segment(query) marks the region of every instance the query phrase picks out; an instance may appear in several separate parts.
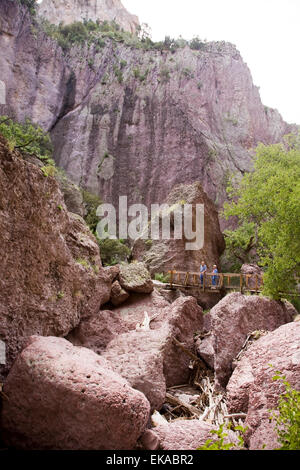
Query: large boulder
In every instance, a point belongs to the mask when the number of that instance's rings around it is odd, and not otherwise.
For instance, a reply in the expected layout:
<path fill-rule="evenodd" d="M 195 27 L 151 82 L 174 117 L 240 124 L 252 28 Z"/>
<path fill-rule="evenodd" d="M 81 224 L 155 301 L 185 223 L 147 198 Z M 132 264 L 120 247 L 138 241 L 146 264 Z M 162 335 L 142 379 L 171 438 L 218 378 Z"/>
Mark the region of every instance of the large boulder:
<path fill-rule="evenodd" d="M 175 385 L 186 383 L 189 377 L 189 364 L 190 358 L 174 344 L 173 337 L 185 345 L 187 349 L 192 350 L 194 345 L 194 333 L 202 328 L 202 309 L 197 304 L 196 300 L 191 297 L 181 297 L 172 304 L 156 310 L 156 316 L 150 324 L 150 329 L 146 331 L 136 331 L 135 329 L 119 335 L 112 339 L 102 354 L 109 362 L 115 371 L 128 380 L 131 386 L 143 392 L 151 403 L 152 409 L 160 409 L 165 399 L 166 388 Z M 147 307 L 140 312 L 140 318 L 145 309 L 150 317 Z"/>
<path fill-rule="evenodd" d="M 146 450 L 196 450 L 205 444 L 208 439 L 215 441 L 218 437 L 211 431 L 216 431 L 217 427 L 201 420 L 179 420 L 166 424 L 162 424 L 150 430 L 146 430 L 141 439 L 142 444 Z M 238 445 L 238 440 L 234 432 L 230 431 L 226 431 L 227 435 L 224 440 L 224 444 L 233 443 L 233 448 Z"/>
<path fill-rule="evenodd" d="M 88 349 L 74 347 L 66 340 L 59 338 L 31 337 L 28 345 L 18 357 L 11 370 L 5 383 L 4 392 L 7 397 L 3 402 L 1 422 L 5 444 L 20 449 L 111 450 L 133 449 L 138 439 L 143 432 L 149 419 L 149 403 L 143 394 L 131 388 L 125 380 L 113 372 L 106 361 Z"/>
<path fill-rule="evenodd" d="M 198 353 L 215 371 L 216 386 L 225 387 L 232 372 L 232 362 L 241 349 L 248 335 L 255 330 L 263 330 L 272 331 L 280 326 L 293 320 L 293 314 L 296 315 L 296 311 L 289 303 L 274 301 L 262 296 L 248 296 L 237 293 L 232 293 L 223 298 L 216 306 L 211 309 L 210 314 L 211 325 L 210 334 L 203 339 L 198 346 Z"/>
<path fill-rule="evenodd" d="M 219 258 L 225 247 L 224 239 L 220 229 L 219 222 L 218 213 L 214 204 L 204 191 L 199 181 L 192 184 L 183 184 L 175 186 L 168 196 L 165 202 L 170 207 L 169 211 L 160 210 L 159 215 L 161 221 L 165 218 L 170 217 L 171 225 L 171 238 L 168 240 L 151 240 L 151 243 L 147 240 L 140 238 L 135 241 L 133 248 L 133 257 L 146 263 L 151 273 L 159 272 L 167 272 L 172 269 L 183 271 L 198 272 L 200 267 L 201 261 L 204 260 L 211 271 L 214 264 L 219 264 Z M 202 249 L 188 250 L 186 248 L 187 239 L 183 236 L 179 239 L 174 239 L 174 212 L 185 204 L 190 204 L 193 209 L 192 221 L 194 231 L 196 226 L 196 214 L 195 209 L 197 204 L 204 204 L 204 244 Z M 196 230 L 201 230 L 198 226 Z"/>
<path fill-rule="evenodd" d="M 79 324 L 81 316 L 94 314 L 109 299 L 111 284 L 102 267 L 98 244 L 81 217 L 67 212 L 56 178 L 44 174 L 37 166 L 24 160 L 18 152 L 11 152 L 8 148 L 5 140 L 0 136 L 0 245 L 2 254 L 0 276 L 0 339 L 6 343 L 7 359 L 6 369 L 1 367 L 0 374 L 5 374 L 21 347 L 23 339 L 33 334 L 63 336 Z"/>
<path fill-rule="evenodd" d="M 131 294 L 130 298 L 122 305 L 112 310 L 102 310 L 82 320 L 78 326 L 67 336 L 68 340 L 77 346 L 83 346 L 91 349 L 95 352 L 99 354 L 105 351 L 109 343 L 120 335 L 132 331 L 136 331 L 136 325 L 142 323 L 146 312 L 151 319 L 170 304 L 155 290 L 150 294 Z"/>
<path fill-rule="evenodd" d="M 281 380 L 272 380 L 278 370 L 283 374 L 292 387 L 300 391 L 300 323 L 292 322 L 281 327 L 261 338 L 246 351 L 233 373 L 227 386 L 227 405 L 230 412 L 247 412 L 245 424 L 248 428 L 246 435 L 246 441 L 251 450 L 262 449 L 264 445 L 268 449 L 279 448 L 278 437 L 274 427 L 274 421 L 270 420 L 270 410 L 277 409 L 279 396 L 285 390 Z"/>
<path fill-rule="evenodd" d="M 151 293 L 154 287 L 151 278 L 150 274 L 146 267 L 143 263 L 131 263 L 133 264 L 123 265 L 120 266 L 119 281 L 120 285 L 126 290 L 130 292 L 141 293 Z"/>

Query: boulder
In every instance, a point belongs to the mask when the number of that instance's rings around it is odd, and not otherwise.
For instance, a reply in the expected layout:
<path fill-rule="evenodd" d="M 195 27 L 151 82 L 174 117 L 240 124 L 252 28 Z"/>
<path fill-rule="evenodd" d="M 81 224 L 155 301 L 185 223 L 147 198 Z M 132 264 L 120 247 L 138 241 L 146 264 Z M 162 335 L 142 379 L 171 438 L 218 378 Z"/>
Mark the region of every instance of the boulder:
<path fill-rule="evenodd" d="M 46 336 L 65 336 L 76 326 L 84 315 L 91 315 L 98 311 L 101 305 L 109 301 L 111 284 L 102 267 L 98 245 L 96 240 L 81 217 L 67 211 L 56 179 L 43 173 L 39 167 L 24 160 L 19 153 L 10 151 L 5 140 L 0 136 L 0 243 L 2 255 L 0 275 L 0 339 L 6 343 L 7 357 L 6 367 L 0 366 L 0 376 L 6 374 L 16 355 L 22 347 L 23 339 L 34 334 Z"/>
<path fill-rule="evenodd" d="M 30 338 L 27 346 L 18 357 L 11 370 L 5 383 L 4 392 L 8 398 L 3 404 L 1 421 L 4 441 L 7 445 L 18 449 L 85 450 L 112 450 L 133 449 L 138 439 L 145 429 L 149 416 L 149 404 L 143 394 L 131 388 L 127 382 L 111 370 L 110 366 L 105 360 L 88 349 L 74 347 L 66 340 L 59 338 L 34 336 Z"/>
<path fill-rule="evenodd" d="M 189 377 L 189 367 L 190 358 L 172 342 L 174 337 L 184 344 L 186 348 L 192 350 L 194 343 L 193 336 L 196 331 L 201 330 L 202 322 L 202 309 L 197 304 L 196 300 L 191 297 L 181 297 L 171 305 L 164 301 L 168 306 L 156 310 L 156 317 L 150 323 L 150 331 L 140 331 L 132 330 L 116 336 L 108 345 L 102 356 L 107 359 L 115 371 L 128 380 L 132 387 L 142 391 L 150 401 L 152 409 L 160 409 L 165 399 L 166 387 L 186 383 Z M 143 318 L 145 309 L 151 318 L 149 309 L 142 308 L 139 312 L 140 322 Z M 129 326 L 130 316 L 125 308 L 124 318 Z M 132 327 L 138 317 L 135 316 Z"/>
<path fill-rule="evenodd" d="M 119 306 L 127 300 L 129 296 L 129 293 L 121 287 L 120 283 L 118 281 L 114 281 L 113 285 L 112 283 L 110 302 L 116 307 Z"/>
<path fill-rule="evenodd" d="M 111 282 L 115 281 L 117 278 L 119 274 L 120 270 L 120 266 L 119 265 L 116 265 L 112 266 L 104 267 L 104 270 L 105 274 L 109 276 Z"/>
<path fill-rule="evenodd" d="M 143 263 L 131 263 L 133 264 L 123 265 L 120 266 L 119 281 L 121 286 L 126 290 L 130 292 L 143 293 L 151 293 L 154 289 L 150 274 L 146 267 Z"/>
<path fill-rule="evenodd" d="M 260 450 L 266 445 L 266 449 L 275 449 L 279 447 L 274 421 L 270 420 L 270 411 L 277 408 L 279 396 L 285 390 L 281 380 L 272 380 L 278 370 L 284 375 L 292 387 L 300 391 L 300 325 L 297 321 L 282 326 L 261 338 L 246 351 L 233 373 L 227 386 L 227 405 L 230 412 L 247 412 L 245 424 L 248 428 L 246 435 L 246 442 L 251 450 Z"/>
<path fill-rule="evenodd" d="M 217 427 L 201 420 L 178 420 L 167 424 L 162 424 L 150 430 L 146 430 L 141 439 L 141 443 L 146 450 L 155 450 L 159 449 L 164 450 L 195 450 L 204 445 L 209 438 L 213 441 L 217 439 L 216 435 L 210 431 L 217 430 Z M 233 448 L 238 445 L 238 440 L 234 432 L 230 431 L 225 432 L 229 435 L 224 439 L 224 443 L 233 443 Z"/>
<path fill-rule="evenodd" d="M 133 248 L 133 258 L 145 262 L 151 274 L 164 272 L 165 273 L 172 269 L 182 271 L 199 272 L 201 262 L 203 259 L 211 272 L 214 264 L 219 264 L 219 258 L 225 247 L 224 239 L 220 229 L 219 222 L 218 213 L 214 204 L 204 191 L 200 182 L 197 181 L 192 184 L 185 184 L 177 185 L 172 189 L 165 202 L 169 207 L 169 211 L 160 210 L 159 214 L 160 220 L 170 217 L 171 223 L 171 236 L 169 240 L 151 240 L 150 248 L 148 241 L 140 238 L 135 241 Z M 174 211 L 181 208 L 185 204 L 190 204 L 193 209 L 192 221 L 194 229 L 196 225 L 196 214 L 195 209 L 197 204 L 204 204 L 204 245 L 202 249 L 192 250 L 186 250 L 187 239 L 183 236 L 179 239 L 174 239 Z M 198 231 L 201 228 L 197 226 Z"/>
<path fill-rule="evenodd" d="M 122 305 L 112 310 L 102 310 L 82 320 L 78 326 L 67 336 L 68 340 L 77 346 L 83 346 L 91 349 L 96 353 L 101 354 L 112 340 L 116 338 L 116 341 L 119 335 L 132 331 L 136 331 L 137 324 L 141 324 L 144 318 L 145 312 L 152 318 L 170 304 L 155 290 L 150 294 L 136 294 L 132 293 L 129 299 Z"/>
<path fill-rule="evenodd" d="M 232 372 L 232 362 L 241 349 L 248 335 L 255 330 L 263 330 L 272 331 L 280 326 L 293 320 L 293 314 L 296 314 L 296 310 L 288 303 L 274 301 L 262 296 L 248 296 L 237 293 L 232 293 L 223 298 L 210 312 L 211 327 L 210 334 L 202 340 L 197 349 L 198 353 L 206 362 L 212 366 L 215 372 L 216 385 L 221 388 L 226 386 Z"/>

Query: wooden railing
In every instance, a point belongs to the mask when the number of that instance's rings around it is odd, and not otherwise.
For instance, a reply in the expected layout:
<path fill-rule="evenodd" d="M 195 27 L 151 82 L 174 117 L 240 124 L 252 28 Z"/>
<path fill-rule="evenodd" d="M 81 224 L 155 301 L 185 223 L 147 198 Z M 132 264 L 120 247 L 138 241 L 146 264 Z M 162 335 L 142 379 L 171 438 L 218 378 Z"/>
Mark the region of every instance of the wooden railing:
<path fill-rule="evenodd" d="M 263 279 L 261 275 L 257 274 L 222 273 L 208 273 L 206 272 L 202 274 L 198 272 L 187 272 L 172 270 L 168 272 L 169 274 L 169 285 L 171 288 L 180 287 L 187 287 L 185 288 L 197 287 L 205 292 L 206 290 L 218 292 L 223 289 L 228 290 L 239 290 L 240 292 L 247 291 L 258 293 L 262 291 L 263 283 Z"/>

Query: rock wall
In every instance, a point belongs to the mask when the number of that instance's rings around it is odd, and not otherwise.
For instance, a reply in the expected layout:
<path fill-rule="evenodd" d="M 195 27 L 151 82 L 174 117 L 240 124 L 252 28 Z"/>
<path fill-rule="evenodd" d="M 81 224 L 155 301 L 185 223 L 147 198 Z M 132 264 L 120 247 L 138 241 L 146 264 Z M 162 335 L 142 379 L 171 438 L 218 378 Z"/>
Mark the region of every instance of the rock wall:
<path fill-rule="evenodd" d="M 220 208 L 225 198 L 225 189 L 230 173 L 242 174 L 252 167 L 253 148 L 261 141 L 267 144 L 276 142 L 294 128 L 285 123 L 277 111 L 262 105 L 258 89 L 253 83 L 250 71 L 233 45 L 226 43 L 207 43 L 198 52 L 188 47 L 171 52 L 156 50 L 146 50 L 107 38 L 104 48 L 85 45 L 74 47 L 65 55 L 56 43 L 39 30 L 24 7 L 6 0 L 0 3 L 0 47 L 3 52 L 0 58 L 1 79 L 6 85 L 7 105 L 0 105 L 0 112 L 12 115 L 21 120 L 28 116 L 51 132 L 54 144 L 56 162 L 64 169 L 75 183 L 101 195 L 102 199 L 118 206 L 118 195 L 128 195 L 129 202 L 150 204 L 163 201 L 176 184 L 200 181 L 205 192 Z"/>
<path fill-rule="evenodd" d="M 68 24 L 78 21 L 88 20 L 90 19 L 94 21 L 114 21 L 122 27 L 126 31 L 134 33 L 139 25 L 139 20 L 137 16 L 131 14 L 125 9 L 120 0 L 68 0 L 64 1 L 60 0 L 43 0 L 38 9 L 39 15 L 46 18 L 50 23 L 57 24 L 61 22 Z"/>
<path fill-rule="evenodd" d="M 109 300 L 111 281 L 102 268 L 98 244 L 81 217 L 67 212 L 57 181 L 51 176 L 46 177 L 36 165 L 26 162 L 18 152 L 10 152 L 4 139 L 0 135 L 0 236 L 1 258 L 0 283 L 0 339 L 6 343 L 7 355 L 6 367 L 0 365 L 0 375 L 5 374 L 23 344 L 24 339 L 33 334 L 60 336 L 65 336 L 78 324 L 82 316 L 94 314 L 99 311 L 101 305 Z"/>

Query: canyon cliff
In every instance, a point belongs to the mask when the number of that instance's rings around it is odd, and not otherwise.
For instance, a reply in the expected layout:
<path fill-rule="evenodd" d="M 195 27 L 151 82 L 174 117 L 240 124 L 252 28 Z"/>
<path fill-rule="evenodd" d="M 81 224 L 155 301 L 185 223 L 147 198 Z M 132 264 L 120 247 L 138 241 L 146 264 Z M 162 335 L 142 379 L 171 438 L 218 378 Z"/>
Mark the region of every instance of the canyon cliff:
<path fill-rule="evenodd" d="M 15 2 L 2 1 L 0 5 L 0 47 L 2 52 L 0 59 L 1 80 L 6 86 L 6 105 L 0 105 L 1 114 L 8 114 L 22 121 L 28 117 L 50 131 L 54 145 L 54 156 L 58 165 L 63 168 L 75 183 L 101 196 L 103 200 L 117 204 L 119 195 L 127 195 L 129 202 L 150 204 L 163 201 L 174 186 L 180 183 L 189 184 L 200 180 L 204 191 L 220 209 L 226 196 L 225 188 L 231 173 L 242 175 L 252 168 L 253 149 L 260 142 L 269 144 L 280 141 L 284 135 L 292 131 L 294 127 L 285 123 L 277 111 L 263 106 L 258 89 L 253 83 L 250 71 L 234 45 L 225 42 L 201 43 L 197 51 L 187 46 L 172 50 L 144 49 L 141 41 L 135 44 L 106 35 L 100 45 L 86 42 L 63 51 L 56 41 L 44 32 L 25 7 Z M 57 19 L 64 3 L 52 0 L 45 4 L 57 4 Z M 74 19 L 81 19 L 81 9 L 74 11 Z"/>
<path fill-rule="evenodd" d="M 139 20 L 137 16 L 131 14 L 125 9 L 120 0 L 69 0 L 65 1 L 57 0 L 43 0 L 38 9 L 39 15 L 45 18 L 52 24 L 58 24 L 61 22 L 68 24 L 78 21 L 90 20 L 95 21 L 115 21 L 126 31 L 135 33 L 139 25 Z"/>

